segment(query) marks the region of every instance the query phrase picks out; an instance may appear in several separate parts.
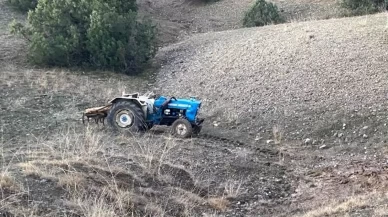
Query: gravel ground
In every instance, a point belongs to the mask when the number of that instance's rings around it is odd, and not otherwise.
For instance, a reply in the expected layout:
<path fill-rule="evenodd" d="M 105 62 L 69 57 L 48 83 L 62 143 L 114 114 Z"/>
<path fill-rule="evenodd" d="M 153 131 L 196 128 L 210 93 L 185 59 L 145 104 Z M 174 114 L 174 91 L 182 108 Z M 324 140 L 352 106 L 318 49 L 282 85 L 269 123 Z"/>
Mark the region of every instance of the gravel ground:
<path fill-rule="evenodd" d="M 388 91 L 386 69 L 388 65 L 386 59 L 387 52 L 386 41 L 387 14 L 380 14 L 371 16 L 305 22 L 204 34 L 162 49 L 158 55 L 162 65 L 159 75 L 159 89 L 165 94 L 184 96 L 196 95 L 204 100 L 203 112 L 213 121 L 218 118 L 225 127 L 230 123 L 238 126 L 240 132 L 252 132 L 262 133 L 262 129 L 270 130 L 275 123 L 284 130 L 286 137 L 303 138 L 314 135 L 318 139 L 333 135 L 335 130 L 345 129 L 344 124 L 350 132 L 357 128 L 362 128 L 363 124 L 382 124 L 386 122 L 385 114 L 386 100 Z M 272 133 L 260 135 L 264 138 Z"/>
<path fill-rule="evenodd" d="M 198 0 L 138 0 L 140 10 L 141 14 L 149 16 L 158 24 L 160 31 L 159 38 L 163 45 L 174 43 L 189 37 L 194 34 L 200 33 L 221 31 L 242 28 L 242 21 L 245 13 L 255 1 L 253 0 L 223 0 L 213 3 L 205 4 Z M 338 5 L 335 0 L 316 0 L 312 1 L 304 0 L 295 0 L 291 1 L 277 0 L 272 1 L 277 5 L 282 14 L 288 22 L 296 22 L 304 20 L 308 20 L 325 19 L 333 17 L 337 17 L 341 15 Z"/>
<path fill-rule="evenodd" d="M 165 161 L 184 169 L 170 168 L 181 175 L 160 177 L 165 182 L 158 186 L 157 179 L 148 177 L 147 170 L 136 172 L 136 177 L 147 179 L 148 192 L 164 199 L 171 198 L 170 189 L 184 191 L 178 178 L 191 172 L 193 179 L 186 178 L 184 183 L 207 188 L 209 192 L 200 202 L 208 196 L 217 197 L 209 204 L 226 216 L 291 216 L 296 213 L 305 216 L 331 216 L 346 213 L 355 216 L 381 216 L 387 212 L 385 204 L 388 197 L 372 196 L 373 202 L 354 200 L 354 195 L 387 189 L 387 163 L 388 150 L 386 146 L 386 74 L 386 14 L 365 17 L 298 23 L 202 34 L 162 49 L 157 58 L 162 64 L 155 89 L 166 95 L 185 96 L 195 95 L 204 100 L 202 115 L 208 118 L 202 133 L 215 136 L 214 139 L 202 137 L 179 141 L 165 156 L 164 149 L 150 145 L 163 146 L 171 140 L 155 129 L 149 134 L 156 136 L 141 150 L 146 157 L 162 150 Z M 56 183 L 42 177 L 35 178 L 21 174 L 15 161 L 25 161 L 30 166 L 53 157 L 50 152 L 31 152 L 33 146 L 52 148 L 46 140 L 47 136 L 61 144 L 71 138 L 77 139 L 83 128 L 79 120 L 81 111 L 86 107 L 99 105 L 123 90 L 148 89 L 151 81 L 99 73 L 94 76 L 61 70 L 37 70 L 25 67 L 25 43 L 8 35 L 6 27 L 14 15 L 4 6 L 5 0 L 0 0 L 0 79 L 1 169 L 4 163 L 15 178 L 23 181 L 27 189 L 32 189 L 27 197 L 21 194 L 18 198 L 40 212 L 37 216 L 53 216 L 54 212 L 73 209 L 61 204 L 57 205 L 51 201 L 63 201 L 63 189 L 57 189 Z M 225 0 L 207 7 L 178 0 L 151 2 L 149 9 L 163 24 L 165 36 L 174 35 L 179 38 L 190 32 L 217 31 L 237 27 L 239 13 L 248 5 L 249 1 Z M 311 14 L 316 20 L 326 12 L 318 7 L 330 8 L 329 0 L 306 2 L 299 0 L 291 2 L 279 2 L 286 14 L 295 15 L 290 21 L 304 13 Z M 127 142 L 109 142 L 104 152 L 118 168 L 124 168 L 134 160 L 127 157 L 137 153 L 131 149 L 133 140 Z M 94 162 L 90 167 L 75 166 L 78 171 L 92 182 L 87 187 L 100 183 L 90 171 L 98 169 Z M 286 142 L 273 143 L 272 127 L 276 124 L 284 131 Z M 181 203 L 171 202 L 168 207 L 182 216 Z M 13 210 L 27 216 L 26 208 L 12 201 Z M 124 184 L 133 173 L 129 169 L 117 180 Z M 238 145 L 215 139 L 218 136 L 244 142 Z M 55 131 L 66 127 L 65 137 L 55 137 Z M 226 193 L 234 196 L 227 201 L 217 198 Z M 197 213 L 203 213 L 210 208 L 201 204 Z M 4 198 L 9 192 L 0 196 L 0 207 L 4 210 Z M 190 194 L 189 205 L 201 195 Z M 331 202 L 336 199 L 345 201 L 332 207 Z M 70 133 L 68 125 L 76 126 L 74 133 Z M 348 144 L 344 145 L 328 142 L 329 139 Z M 222 202 L 227 202 L 227 209 L 223 211 Z M 303 138 L 303 142 L 289 140 Z M 104 135 L 97 130 L 96 136 Z"/>
<path fill-rule="evenodd" d="M 26 65 L 26 58 L 25 49 L 26 51 L 25 41 L 21 39 L 10 34 L 9 29 L 9 25 L 12 20 L 15 19 L 19 22 L 23 22 L 23 20 L 27 17 L 17 13 L 13 13 L 8 7 L 5 0 L 0 0 L 0 40 L 1 44 L 0 55 L 0 68 L 10 64 L 14 64 L 19 66 L 22 65 Z"/>

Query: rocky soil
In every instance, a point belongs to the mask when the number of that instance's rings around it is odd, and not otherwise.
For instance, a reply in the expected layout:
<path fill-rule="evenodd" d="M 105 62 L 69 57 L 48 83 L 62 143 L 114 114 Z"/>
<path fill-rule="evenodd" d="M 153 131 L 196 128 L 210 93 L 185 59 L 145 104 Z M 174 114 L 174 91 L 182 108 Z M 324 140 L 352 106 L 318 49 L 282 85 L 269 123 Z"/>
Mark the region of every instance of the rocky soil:
<path fill-rule="evenodd" d="M 5 216 L 171 216 L 345 216 L 384 216 L 388 209 L 387 181 L 388 173 L 386 139 L 386 53 L 386 14 L 361 17 L 297 23 L 293 21 L 327 18 L 336 15 L 335 4 L 331 0 L 313 1 L 276 1 L 292 23 L 281 25 L 240 30 L 241 15 L 252 1 L 225 0 L 209 5 L 204 5 L 194 1 L 139 1 L 142 13 L 150 15 L 162 26 L 161 41 L 167 44 L 182 40 L 175 44 L 162 48 L 156 59 L 161 66 L 156 78 L 113 75 L 106 72 L 77 72 L 60 69 L 35 69 L 25 64 L 25 45 L 23 40 L 14 38 L 5 30 L 13 15 L 22 20 L 0 0 L 0 160 L 0 215 Z M 207 120 L 200 136 L 185 140 L 171 139 L 163 127 L 156 127 L 141 137 L 115 135 L 101 126 L 85 128 L 80 120 L 83 109 L 100 105 L 123 92 L 151 90 L 163 94 L 183 97 L 196 96 L 203 100 L 202 114 Z"/>
<path fill-rule="evenodd" d="M 197 96 L 204 100 L 204 113 L 213 121 L 219 121 L 222 127 L 236 128 L 238 132 L 246 132 L 247 136 L 254 138 L 258 135 L 264 139 L 269 139 L 272 135 L 272 129 L 275 125 L 284 132 L 284 139 L 309 139 L 317 145 L 322 145 L 323 140 L 333 142 L 337 140 L 347 143 L 373 141 L 385 142 L 386 122 L 387 77 L 386 42 L 386 14 L 369 16 L 306 22 L 203 34 L 162 49 L 159 54 L 162 67 L 159 72 L 159 81 L 158 86 L 164 94 L 183 96 Z"/>
<path fill-rule="evenodd" d="M 152 18 L 158 26 L 160 31 L 159 40 L 162 45 L 166 45 L 180 41 L 199 33 L 222 31 L 242 28 L 242 20 L 246 11 L 249 9 L 255 0 L 223 0 L 211 3 L 204 3 L 199 0 L 161 0 L 157 1 L 151 0 L 139 0 L 139 8 L 141 14 Z M 281 12 L 282 16 L 286 18 L 287 22 L 296 22 L 310 20 L 326 19 L 341 16 L 342 12 L 335 0 L 314 0 L 314 1 L 300 0 L 286 1 L 278 0 L 271 1 L 276 4 Z"/>

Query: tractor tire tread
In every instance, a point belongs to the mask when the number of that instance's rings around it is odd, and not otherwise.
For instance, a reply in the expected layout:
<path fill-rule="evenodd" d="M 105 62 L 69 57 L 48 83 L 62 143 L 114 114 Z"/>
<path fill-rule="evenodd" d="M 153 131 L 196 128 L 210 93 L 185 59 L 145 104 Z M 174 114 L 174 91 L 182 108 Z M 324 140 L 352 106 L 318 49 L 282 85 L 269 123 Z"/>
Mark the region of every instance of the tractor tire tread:
<path fill-rule="evenodd" d="M 146 128 L 145 118 L 143 112 L 139 106 L 134 103 L 130 101 L 123 100 L 118 102 L 117 102 L 113 105 L 108 114 L 107 119 L 108 123 L 115 129 L 117 130 L 119 128 L 114 124 L 115 118 L 115 114 L 116 114 L 118 110 L 124 109 L 128 109 L 132 111 L 134 116 L 135 116 L 135 129 L 131 128 L 129 129 L 132 131 L 144 131 Z"/>
<path fill-rule="evenodd" d="M 190 137 L 193 133 L 193 129 L 191 124 L 188 120 L 184 118 L 181 118 L 174 121 L 171 127 L 171 133 L 175 136 L 179 138 L 186 138 Z M 187 133 L 184 135 L 178 135 L 176 132 L 176 128 L 178 124 L 179 124 L 181 123 L 185 124 L 185 125 L 187 129 Z"/>

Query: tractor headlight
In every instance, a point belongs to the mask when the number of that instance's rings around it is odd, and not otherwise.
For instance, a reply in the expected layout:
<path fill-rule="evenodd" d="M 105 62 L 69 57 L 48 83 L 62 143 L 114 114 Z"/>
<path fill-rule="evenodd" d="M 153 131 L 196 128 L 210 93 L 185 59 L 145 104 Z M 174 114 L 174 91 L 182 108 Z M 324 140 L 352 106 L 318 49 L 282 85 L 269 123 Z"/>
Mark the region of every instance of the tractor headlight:
<path fill-rule="evenodd" d="M 165 115 L 170 115 L 171 112 L 170 109 L 165 109 L 164 112 Z"/>

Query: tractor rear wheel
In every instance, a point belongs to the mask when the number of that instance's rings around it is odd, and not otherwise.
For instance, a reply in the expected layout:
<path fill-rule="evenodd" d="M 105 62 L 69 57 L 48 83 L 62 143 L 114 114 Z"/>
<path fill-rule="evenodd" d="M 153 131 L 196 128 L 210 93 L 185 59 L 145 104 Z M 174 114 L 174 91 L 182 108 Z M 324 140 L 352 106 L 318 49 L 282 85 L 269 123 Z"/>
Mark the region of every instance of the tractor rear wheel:
<path fill-rule="evenodd" d="M 187 138 L 192 135 L 193 131 L 193 129 L 191 123 L 186 119 L 182 118 L 174 121 L 171 127 L 173 129 L 171 130 L 173 135 L 179 138 Z"/>
<path fill-rule="evenodd" d="M 119 101 L 113 105 L 108 114 L 107 119 L 110 126 L 116 131 L 126 131 L 128 130 L 132 132 L 137 132 L 144 131 L 146 128 L 145 118 L 142 109 L 136 104 L 130 101 Z"/>

